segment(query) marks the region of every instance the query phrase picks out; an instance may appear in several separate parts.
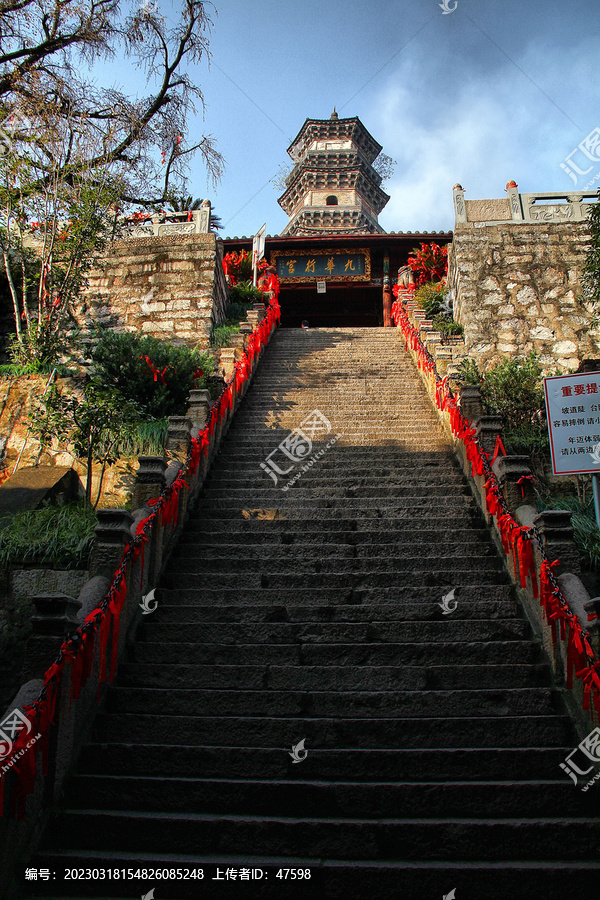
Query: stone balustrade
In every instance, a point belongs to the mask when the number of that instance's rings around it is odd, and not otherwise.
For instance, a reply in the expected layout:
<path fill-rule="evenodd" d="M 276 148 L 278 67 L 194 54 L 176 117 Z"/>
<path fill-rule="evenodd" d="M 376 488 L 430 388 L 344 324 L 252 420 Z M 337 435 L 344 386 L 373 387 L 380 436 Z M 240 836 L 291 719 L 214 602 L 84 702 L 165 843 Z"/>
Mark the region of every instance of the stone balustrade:
<path fill-rule="evenodd" d="M 74 633 L 105 598 L 126 546 L 134 539 L 138 525 L 154 511 L 149 503 L 177 478 L 186 460 L 192 435 L 204 426 L 209 410 L 208 391 L 194 391 L 190 397 L 188 416 L 170 418 L 166 452 L 171 462 L 162 457 L 140 457 L 134 496 L 135 511 L 107 509 L 100 510 L 89 580 L 85 582 L 77 599 L 64 594 L 40 595 L 35 598 L 36 614 L 23 671 L 26 681 L 0 720 L 38 699 L 44 673 L 56 658 L 65 636 Z M 54 724 L 50 738 L 47 776 L 41 777 L 41 752 L 32 749 L 27 752 L 37 753 L 38 774 L 33 792 L 27 797 L 25 818 L 21 821 L 8 815 L 16 783 L 10 773 L 0 774 L 4 782 L 4 815 L 0 820 L 0 895 L 14 887 L 13 876 L 16 866 L 25 864 L 31 844 L 50 811 L 60 802 L 63 785 L 105 699 L 108 687 L 107 682 L 99 683 L 100 667 L 97 636 L 91 672 L 76 701 L 70 695 L 72 663 L 66 662 L 59 688 Z M 232 406 L 215 428 L 195 473 L 185 472 L 184 485 L 179 492 L 175 524 L 162 524 L 158 515 L 139 556 L 130 558 L 125 573 L 127 591 L 120 619 L 117 660 L 121 660 L 142 616 L 141 603 L 146 593 L 157 583 L 186 521 L 189 505 L 196 500 L 215 454 L 235 412 L 248 387 L 262 354 L 256 353 L 250 367 L 249 377 L 243 382 L 238 394 L 232 382 Z"/>

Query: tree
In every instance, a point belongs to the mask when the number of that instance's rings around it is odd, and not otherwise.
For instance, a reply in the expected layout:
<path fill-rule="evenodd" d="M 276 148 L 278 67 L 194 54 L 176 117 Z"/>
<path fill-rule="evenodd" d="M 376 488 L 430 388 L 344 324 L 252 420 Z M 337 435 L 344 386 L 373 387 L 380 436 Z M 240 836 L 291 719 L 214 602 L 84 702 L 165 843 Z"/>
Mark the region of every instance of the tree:
<path fill-rule="evenodd" d="M 201 0 L 180 0 L 174 26 L 148 4 L 129 16 L 122 14 L 120 0 L 0 0 L 0 247 L 13 304 L 17 339 L 23 355 L 50 358 L 94 257 L 109 235 L 119 209 L 136 204 L 149 208 L 167 201 L 175 183 L 184 186 L 187 161 L 192 153 L 199 150 L 214 184 L 222 172 L 223 161 L 210 135 L 188 146 L 185 139 L 186 122 L 196 100 L 204 103 L 202 92 L 185 71 L 185 66 L 208 55 L 209 18 Z M 96 57 L 115 55 L 118 51 L 144 70 L 155 89 L 144 97 L 129 97 L 114 88 L 103 88 L 81 75 Z"/>
<path fill-rule="evenodd" d="M 194 100 L 204 105 L 203 93 L 186 72 L 184 66 L 209 56 L 207 33 L 211 24 L 202 0 L 179 0 L 173 26 L 151 4 L 140 6 L 132 16 L 122 13 L 120 0 L 0 0 L 0 104 L 4 129 L 10 131 L 10 144 L 19 144 L 21 149 L 44 146 L 47 109 L 66 122 L 74 139 L 81 131 L 96 151 L 83 161 L 69 154 L 64 157 L 58 172 L 67 180 L 73 172 L 113 166 L 121 172 L 125 186 L 122 199 L 127 202 L 149 204 L 168 200 L 169 185 L 174 176 L 183 176 L 188 155 L 199 150 L 215 184 L 222 174 L 223 160 L 211 135 L 203 135 L 199 141 L 187 147 L 184 138 L 187 116 L 195 109 Z M 118 52 L 144 70 L 157 89 L 144 97 L 128 96 L 114 88 L 99 88 L 91 77 L 86 80 L 81 75 L 97 57 L 115 57 Z M 31 188 L 41 187 L 45 180 L 43 174 Z M 48 159 L 49 171 L 54 172 L 56 159 Z"/>
<path fill-rule="evenodd" d="M 397 162 L 387 155 L 381 152 L 373 163 L 373 167 L 378 174 L 381 176 L 381 185 L 391 178 L 394 172 Z"/>
<path fill-rule="evenodd" d="M 91 504 L 94 462 L 102 465 L 99 488 L 94 507 L 99 503 L 105 467 L 115 462 L 118 457 L 117 445 L 129 428 L 139 420 L 139 408 L 116 391 L 108 389 L 96 381 L 86 382 L 80 395 L 61 393 L 56 386 L 52 388 L 32 422 L 34 433 L 38 434 L 42 445 L 47 445 L 55 436 L 62 445 L 68 445 L 87 468 L 85 494 L 86 503 Z"/>

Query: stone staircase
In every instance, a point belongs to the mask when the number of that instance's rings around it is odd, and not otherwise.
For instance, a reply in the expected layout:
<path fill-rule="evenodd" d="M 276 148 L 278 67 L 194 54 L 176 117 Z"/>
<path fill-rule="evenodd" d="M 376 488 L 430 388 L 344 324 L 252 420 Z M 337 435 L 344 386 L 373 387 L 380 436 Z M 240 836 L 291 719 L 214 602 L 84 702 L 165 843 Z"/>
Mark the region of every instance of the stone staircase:
<path fill-rule="evenodd" d="M 456 890 L 456 900 L 540 897 L 559 900 L 600 887 L 600 826 L 595 788 L 582 794 L 558 767 L 579 741 L 472 498 L 397 330 L 391 329 L 318 329 L 277 331 L 231 427 L 157 597 L 158 610 L 144 622 L 70 782 L 62 814 L 48 828 L 34 865 L 52 868 L 204 868 L 204 880 L 81 881 L 66 892 L 79 897 L 138 897 L 154 887 L 156 897 L 439 898 Z M 323 415 L 311 452 L 276 484 L 260 466 L 271 453 L 281 469 L 286 458 L 276 447 L 316 409 Z M 213 880 L 219 867 L 262 869 L 266 876 L 247 885 Z M 312 879 L 277 878 L 277 870 L 310 869 Z M 453 588 L 456 610 L 445 615 L 440 604 Z"/>

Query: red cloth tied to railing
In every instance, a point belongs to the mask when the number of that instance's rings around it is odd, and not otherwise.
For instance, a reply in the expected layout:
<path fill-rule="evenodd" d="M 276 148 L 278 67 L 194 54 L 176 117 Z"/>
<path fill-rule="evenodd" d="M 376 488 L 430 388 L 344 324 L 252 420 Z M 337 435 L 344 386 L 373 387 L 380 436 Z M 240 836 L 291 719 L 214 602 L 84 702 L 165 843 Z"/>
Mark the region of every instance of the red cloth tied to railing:
<path fill-rule="evenodd" d="M 525 475 L 520 477 L 516 483 L 520 487 L 523 500 L 525 496 L 524 482 L 529 481 L 533 484 L 535 481 L 535 477 L 532 475 Z"/>
<path fill-rule="evenodd" d="M 593 707 L 590 704 L 590 699 L 593 691 L 594 693 L 594 705 L 600 720 L 600 675 L 598 670 L 600 669 L 600 662 L 596 661 L 590 663 L 585 667 L 576 672 L 577 677 L 581 678 L 584 686 L 583 710 L 589 710 L 591 715 Z"/>
<path fill-rule="evenodd" d="M 506 450 L 502 441 L 500 433 L 498 434 L 496 439 L 494 453 L 491 461 L 491 465 L 493 466 L 500 450 L 502 450 L 503 457 L 507 455 Z"/>
<path fill-rule="evenodd" d="M 190 446 L 190 455 L 189 474 L 193 477 L 197 472 L 200 460 L 200 444 L 197 438 L 192 438 Z"/>
<path fill-rule="evenodd" d="M 101 696 L 101 685 L 108 678 L 113 680 L 117 664 L 120 616 L 125 602 L 127 589 L 125 575 L 128 562 L 142 555 L 141 578 L 143 578 L 143 551 L 151 530 L 155 525 L 160 511 L 163 524 L 176 521 L 180 489 L 188 486 L 180 475 L 170 487 L 158 498 L 149 502 L 156 510 L 137 524 L 135 539 L 125 550 L 105 598 L 87 617 L 75 636 L 66 639 L 60 647 L 57 659 L 45 672 L 40 696 L 34 703 L 23 708 L 23 713 L 31 723 L 30 731 L 24 729 L 14 739 L 11 756 L 3 764 L 10 764 L 16 780 L 12 809 L 18 811 L 19 818 L 24 818 L 26 795 L 34 791 L 35 783 L 37 749 L 42 752 L 43 776 L 48 774 L 48 753 L 50 730 L 54 723 L 57 700 L 66 665 L 70 663 L 69 703 L 79 698 L 82 689 L 92 673 L 94 654 L 97 643 L 99 650 L 99 672 L 98 695 Z M 188 469 L 193 473 L 197 470 L 200 452 L 207 453 L 218 412 L 216 402 L 211 409 L 210 423 L 191 445 Z M 280 307 L 274 296 L 261 333 L 261 341 L 266 341 L 273 325 L 280 319 Z M 250 360 L 246 353 L 236 373 L 236 389 L 243 384 L 250 372 Z M 146 361 L 156 381 L 160 377 L 163 382 L 167 368 L 161 373 L 147 356 Z M 231 383 L 221 399 L 225 411 L 232 406 Z M 0 817 L 3 813 L 5 778 L 0 776 Z M 27 743 L 36 733 L 38 729 L 41 737 L 37 746 L 28 748 Z M 251 346 L 256 349 L 259 338 L 256 328 L 251 337 Z M 107 663 L 108 647 L 111 631 L 112 636 L 110 670 Z M 279 291 L 278 280 L 271 281 L 271 290 Z"/>
<path fill-rule="evenodd" d="M 558 560 L 554 560 L 551 564 L 548 559 L 543 559 L 540 568 L 540 605 L 542 606 L 546 620 L 551 627 L 553 643 L 557 643 L 556 620 L 555 609 L 559 603 L 560 591 L 553 583 L 554 578 L 552 569 L 560 564 Z"/>

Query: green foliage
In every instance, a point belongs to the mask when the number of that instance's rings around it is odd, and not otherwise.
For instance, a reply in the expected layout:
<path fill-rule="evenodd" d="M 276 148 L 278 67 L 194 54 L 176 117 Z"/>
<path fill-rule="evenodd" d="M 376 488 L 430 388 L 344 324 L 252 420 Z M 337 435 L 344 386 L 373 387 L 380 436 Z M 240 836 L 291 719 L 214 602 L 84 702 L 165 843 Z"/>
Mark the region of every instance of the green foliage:
<path fill-rule="evenodd" d="M 459 370 L 459 378 L 462 383 L 466 385 L 480 385 L 482 380 L 476 361 L 469 357 L 462 360 L 458 368 Z"/>
<path fill-rule="evenodd" d="M 11 361 L 9 365 L 0 367 L 2 374 L 26 375 L 31 374 L 49 374 L 55 366 L 63 373 L 69 371 L 66 365 L 58 365 L 59 358 L 70 358 L 74 348 L 75 336 L 66 337 L 62 332 L 57 332 L 41 327 L 34 321 L 22 335 L 20 341 L 16 335 L 10 335 L 8 353 Z"/>
<path fill-rule="evenodd" d="M 119 457 L 137 457 L 141 455 L 162 455 L 166 444 L 168 428 L 168 417 L 146 421 L 141 421 L 134 425 L 123 434 L 116 443 L 115 450 Z"/>
<path fill-rule="evenodd" d="M 415 300 L 425 311 L 428 319 L 432 319 L 440 314 L 444 308 L 445 299 L 448 292 L 447 285 L 440 283 L 430 282 L 418 288 L 415 292 Z"/>
<path fill-rule="evenodd" d="M 118 390 L 123 397 L 139 405 L 141 415 L 156 418 L 172 415 L 183 415 L 187 409 L 189 394 L 193 388 L 206 388 L 206 377 L 212 373 L 214 366 L 211 356 L 196 349 L 176 345 L 147 336 L 142 337 L 135 333 L 119 333 L 102 329 L 92 355 L 96 376 L 105 387 Z M 148 362 L 146 356 L 154 368 L 154 372 Z"/>
<path fill-rule="evenodd" d="M 54 436 L 62 443 L 69 446 L 74 454 L 86 464 L 87 472 L 85 498 L 87 503 L 91 502 L 93 463 L 101 463 L 103 476 L 105 467 L 115 462 L 118 457 L 117 444 L 139 418 L 139 406 L 97 381 L 89 381 L 84 386 L 81 394 L 61 393 L 54 384 L 32 420 L 32 431 L 37 433 L 42 445 L 48 445 Z M 102 480 L 101 476 L 96 505 L 99 501 Z"/>
<path fill-rule="evenodd" d="M 211 346 L 216 349 L 229 346 L 231 337 L 235 334 L 239 332 L 239 323 L 227 322 L 219 326 L 216 326 L 213 330 L 210 341 Z"/>
<path fill-rule="evenodd" d="M 71 504 L 60 508 L 49 506 L 44 508 L 17 514 L 6 528 L 0 532 L 0 565 L 5 568 L 21 564 L 34 564 L 62 568 L 87 568 L 94 538 L 94 527 L 97 523 L 97 518 L 91 507 L 80 504 Z"/>
<path fill-rule="evenodd" d="M 483 378 L 482 397 L 485 411 L 501 415 L 503 427 L 507 429 L 541 423 L 545 409 L 545 402 L 542 378 L 542 369 L 537 352 L 533 351 L 524 359 L 506 359 L 486 372 Z"/>
<path fill-rule="evenodd" d="M 583 273 L 583 283 L 585 299 L 590 300 L 595 303 L 600 303 L 600 201 L 595 204 L 591 204 L 588 214 L 588 219 L 591 235 L 591 246 L 587 255 Z"/>
<path fill-rule="evenodd" d="M 255 303 L 263 303 L 264 299 L 263 295 L 258 288 L 254 287 L 251 281 L 239 281 L 229 287 L 229 295 L 230 305 L 236 304 L 243 305 L 246 309 Z"/>
<path fill-rule="evenodd" d="M 540 458 L 546 456 L 549 451 L 549 437 L 545 423 L 533 423 L 513 428 L 508 428 L 502 432 L 503 443 L 509 455 L 526 455 Z"/>
<path fill-rule="evenodd" d="M 542 370 L 538 355 L 534 350 L 524 359 L 505 359 L 491 368 L 483 376 L 479 373 L 477 363 L 472 359 L 463 360 L 460 367 L 460 376 L 465 384 L 480 384 L 484 412 L 501 416 L 503 429 L 507 431 L 522 429 L 529 430 L 532 426 L 539 431 L 545 428 L 545 402 L 542 377 Z"/>
<path fill-rule="evenodd" d="M 461 335 L 465 332 L 463 326 L 442 315 L 438 315 L 433 318 L 432 323 L 435 330 L 440 332 L 442 336 Z"/>

